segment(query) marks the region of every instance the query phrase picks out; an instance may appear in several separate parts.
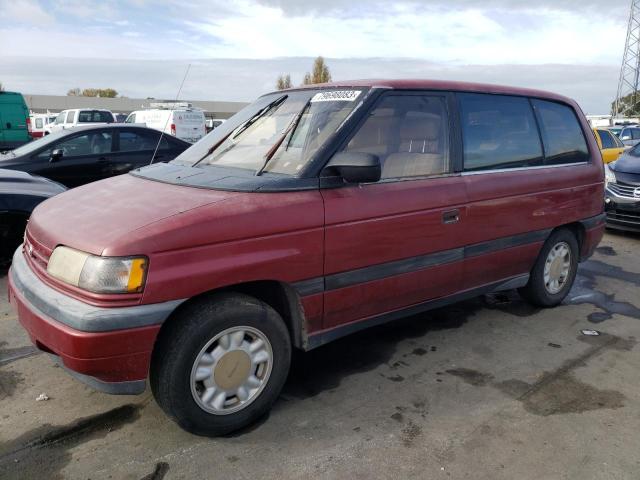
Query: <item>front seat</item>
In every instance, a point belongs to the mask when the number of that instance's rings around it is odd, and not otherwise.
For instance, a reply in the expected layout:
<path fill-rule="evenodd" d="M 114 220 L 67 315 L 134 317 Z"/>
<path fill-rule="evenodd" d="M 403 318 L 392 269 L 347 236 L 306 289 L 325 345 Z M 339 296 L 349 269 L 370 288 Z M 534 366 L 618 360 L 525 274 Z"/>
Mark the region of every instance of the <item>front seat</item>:
<path fill-rule="evenodd" d="M 441 117 L 433 114 L 422 114 L 418 116 L 407 116 L 400 125 L 399 138 L 400 142 L 398 152 L 388 156 L 384 164 L 382 178 L 394 178 L 435 175 L 442 173 L 446 170 L 446 163 L 444 153 L 445 148 Z"/>

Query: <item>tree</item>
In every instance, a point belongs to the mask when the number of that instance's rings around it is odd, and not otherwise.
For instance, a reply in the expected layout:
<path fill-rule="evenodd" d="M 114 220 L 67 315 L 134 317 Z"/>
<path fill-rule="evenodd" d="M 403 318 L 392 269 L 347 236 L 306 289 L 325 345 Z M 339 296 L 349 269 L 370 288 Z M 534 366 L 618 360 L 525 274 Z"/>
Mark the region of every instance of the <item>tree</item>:
<path fill-rule="evenodd" d="M 624 116 L 631 117 L 640 116 L 640 91 L 636 91 L 629 94 L 619 99 L 619 105 L 618 114 Z M 615 114 L 616 101 L 614 101 L 611 108 L 612 114 L 616 115 Z"/>
<path fill-rule="evenodd" d="M 331 75 L 328 67 L 325 62 L 324 58 L 322 56 L 318 56 L 314 62 L 313 69 L 311 73 L 307 72 L 304 77 L 303 81 L 303 85 L 326 83 L 331 81 Z"/>
<path fill-rule="evenodd" d="M 101 89 L 96 89 L 91 88 L 87 89 L 83 89 L 81 95 L 81 96 L 90 97 L 113 98 L 117 97 L 118 93 L 117 91 L 111 88 Z"/>
<path fill-rule="evenodd" d="M 118 96 L 118 92 L 112 88 L 100 89 L 88 88 L 82 89 L 75 87 L 77 88 L 70 89 L 67 93 L 68 96 L 76 96 L 93 97 L 110 98 L 114 98 Z"/>
<path fill-rule="evenodd" d="M 285 74 L 287 75 L 280 75 L 277 80 L 276 83 L 276 88 L 279 90 L 283 90 L 288 89 L 292 87 L 291 78 L 289 74 Z"/>

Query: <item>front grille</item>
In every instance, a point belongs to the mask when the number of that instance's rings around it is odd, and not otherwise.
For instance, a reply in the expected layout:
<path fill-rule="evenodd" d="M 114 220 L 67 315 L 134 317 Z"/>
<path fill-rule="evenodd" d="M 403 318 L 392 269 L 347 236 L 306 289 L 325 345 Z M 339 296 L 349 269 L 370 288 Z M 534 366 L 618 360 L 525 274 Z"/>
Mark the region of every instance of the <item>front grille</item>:
<path fill-rule="evenodd" d="M 46 271 L 47 266 L 51 251 L 36 241 L 28 232 L 25 236 L 24 251 L 25 256 L 36 272 L 42 272 Z"/>
<path fill-rule="evenodd" d="M 629 185 L 617 183 L 613 184 L 609 183 L 607 188 L 614 193 L 619 196 L 623 197 L 640 199 L 640 187 L 636 186 Z M 639 194 L 636 197 L 635 193 L 637 189 Z"/>
<path fill-rule="evenodd" d="M 613 224 L 628 225 L 632 225 L 640 227 L 640 211 L 616 210 L 609 210 L 606 212 L 607 216 L 607 222 Z"/>

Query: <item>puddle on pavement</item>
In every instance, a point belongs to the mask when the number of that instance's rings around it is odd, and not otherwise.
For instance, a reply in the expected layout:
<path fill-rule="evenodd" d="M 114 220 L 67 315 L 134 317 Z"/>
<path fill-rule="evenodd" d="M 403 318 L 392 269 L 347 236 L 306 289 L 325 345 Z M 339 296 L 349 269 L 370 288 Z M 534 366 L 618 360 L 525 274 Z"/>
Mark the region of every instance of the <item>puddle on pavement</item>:
<path fill-rule="evenodd" d="M 640 286 L 640 274 L 625 271 L 619 267 L 614 266 L 595 260 L 589 260 L 580 266 L 573 288 L 563 303 L 571 305 L 589 304 L 593 305 L 602 311 L 590 313 L 587 319 L 592 323 L 600 323 L 610 319 L 615 314 L 625 315 L 640 320 L 640 308 L 628 302 L 617 301 L 614 294 L 606 294 L 595 289 L 596 277 L 614 278 Z"/>
<path fill-rule="evenodd" d="M 292 398 L 302 399 L 309 398 L 338 387 L 343 379 L 352 375 L 373 370 L 384 363 L 389 365 L 400 343 L 411 339 L 427 337 L 429 332 L 459 328 L 482 307 L 482 302 L 475 299 L 388 323 L 341 339 L 306 353 L 296 353 L 292 363 L 292 369 L 281 397 L 285 401 Z M 413 347 L 407 354 L 402 356 L 402 362 L 407 366 L 416 361 L 427 362 L 429 351 L 436 352 L 436 347 L 427 345 Z M 384 377 L 393 382 L 400 382 L 405 379 L 400 375 L 393 374 Z M 389 366 L 392 371 L 401 364 L 396 362 Z"/>
<path fill-rule="evenodd" d="M 630 351 L 637 342 L 633 338 L 625 339 L 604 333 L 599 336 L 579 336 L 578 340 L 588 344 L 589 348 L 577 357 L 567 361 L 554 371 L 544 373 L 537 382 L 530 383 L 517 379 L 496 382 L 492 374 L 471 369 L 463 368 L 447 370 L 448 374 L 456 377 L 473 386 L 490 386 L 521 402 L 527 412 L 542 416 L 571 413 L 579 413 L 601 409 L 616 409 L 624 406 L 625 396 L 619 391 L 599 389 L 575 378 L 573 371 L 576 367 L 583 366 L 589 360 L 607 350 Z"/>
<path fill-rule="evenodd" d="M 29 431 L 10 441 L 0 445 L 0 478 L 42 478 L 42 472 L 47 472 L 47 479 L 55 480 L 65 478 L 61 471 L 71 460 L 72 456 L 70 450 L 76 446 L 91 439 L 104 438 L 107 434 L 135 421 L 139 418 L 142 405 L 125 405 L 106 412 L 81 419 L 64 426 L 54 426 L 46 424 Z"/>
<path fill-rule="evenodd" d="M 609 246 L 600 246 L 596 248 L 596 252 L 602 255 L 607 256 L 615 256 L 618 254 L 617 253 L 613 247 Z"/>
<path fill-rule="evenodd" d="M 24 377 L 18 372 L 13 371 L 4 369 L 5 370 L 0 370 L 0 401 L 11 397 L 20 384 L 24 381 Z"/>
<path fill-rule="evenodd" d="M 141 480 L 163 480 L 165 476 L 169 470 L 169 463 L 164 462 L 157 463 L 153 472 L 148 475 L 144 476 Z"/>

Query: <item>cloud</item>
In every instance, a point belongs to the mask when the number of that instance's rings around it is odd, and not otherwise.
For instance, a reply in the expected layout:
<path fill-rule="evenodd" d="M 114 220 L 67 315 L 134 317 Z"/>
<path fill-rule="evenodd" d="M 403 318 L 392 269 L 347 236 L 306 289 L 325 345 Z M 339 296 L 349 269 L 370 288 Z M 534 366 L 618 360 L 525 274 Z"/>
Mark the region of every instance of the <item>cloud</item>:
<path fill-rule="evenodd" d="M 513 11 L 528 11 L 542 9 L 551 9 L 557 11 L 579 12 L 586 9 L 595 10 L 602 16 L 603 0 L 538 0 L 534 2 L 527 0 L 454 0 L 403 0 L 403 3 L 412 8 L 414 12 L 419 13 L 422 8 L 443 8 L 455 10 L 461 10 L 469 8 L 494 9 Z M 256 0 L 261 5 L 281 9 L 287 16 L 295 16 L 311 14 L 322 16 L 336 16 L 355 13 L 366 16 L 373 15 L 383 15 L 389 11 L 390 2 L 386 0 L 325 0 L 321 3 L 314 0 Z M 606 4 L 606 10 L 607 16 L 620 16 L 624 18 L 628 17 L 630 4 L 628 0 L 609 0 Z"/>
<path fill-rule="evenodd" d="M 587 64 L 596 62 L 619 63 L 625 32 L 619 21 L 608 17 L 586 15 L 578 11 L 558 11 L 541 8 L 524 12 L 487 10 L 476 7 L 447 9 L 437 6 L 426 6 L 417 10 L 414 3 L 388 4 L 383 15 L 336 17 L 330 9 L 325 15 L 306 13 L 291 18 L 280 8 L 245 2 L 244 14 L 219 18 L 203 15 L 198 20 L 186 21 L 185 25 L 204 37 L 211 36 L 222 41 L 211 44 L 200 42 L 204 57 L 263 58 L 286 56 L 305 56 L 321 54 L 337 58 L 380 56 L 420 58 L 438 62 L 462 64 L 471 62 L 486 63 L 578 63 Z"/>
<path fill-rule="evenodd" d="M 36 0 L 2 0 L 0 3 L 0 11 L 2 14 L 3 23 L 10 23 L 11 21 L 23 24 L 42 26 L 47 26 L 53 24 L 55 20 L 53 16 L 43 9 L 41 5 Z"/>
<path fill-rule="evenodd" d="M 74 86 L 111 86 L 129 96 L 172 97 L 188 62 L 195 64 L 185 88 L 190 98 L 248 100 L 273 87 L 274 80 L 280 73 L 290 73 L 297 82 L 310 67 L 310 58 L 320 54 L 329 57 L 335 78 L 382 77 L 433 77 L 531 86 L 556 91 L 575 97 L 591 112 L 606 112 L 614 96 L 625 37 L 629 0 L 611 0 L 606 5 L 599 0 L 367 0 L 313 0 L 111 0 L 89 3 L 79 0 L 0 0 L 1 17 L 10 20 L 0 23 L 0 45 L 11 45 L 11 55 L 22 57 L 19 62 L 1 53 L 2 81 L 7 87 L 37 93 L 63 93 Z"/>

